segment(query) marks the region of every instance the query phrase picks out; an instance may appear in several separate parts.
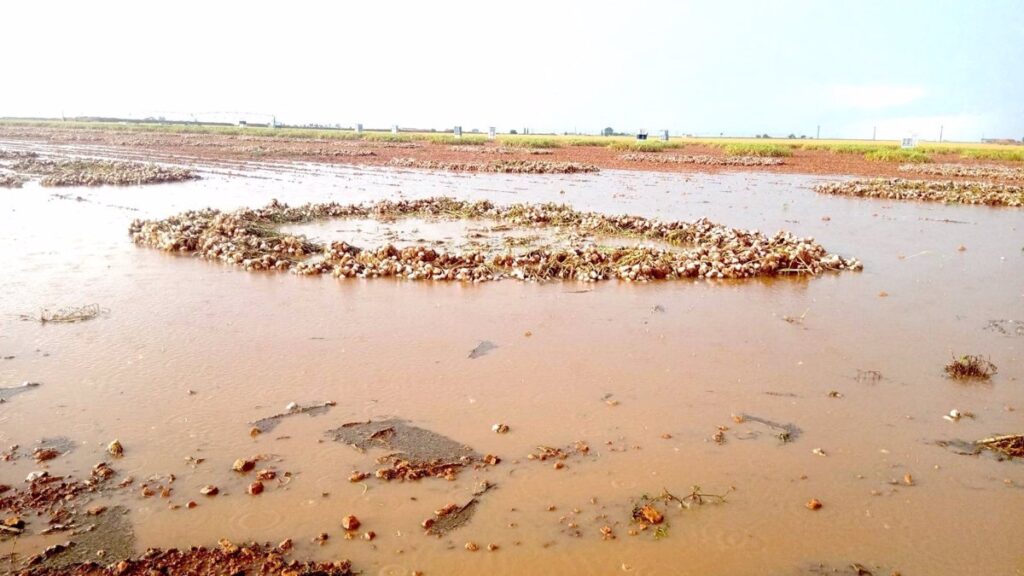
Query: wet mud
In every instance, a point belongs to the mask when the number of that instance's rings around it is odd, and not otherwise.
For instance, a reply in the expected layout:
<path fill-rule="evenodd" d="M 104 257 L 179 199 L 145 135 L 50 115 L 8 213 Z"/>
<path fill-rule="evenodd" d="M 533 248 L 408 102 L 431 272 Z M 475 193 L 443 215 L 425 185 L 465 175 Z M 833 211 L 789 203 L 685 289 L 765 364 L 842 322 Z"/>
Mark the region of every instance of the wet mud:
<path fill-rule="evenodd" d="M 1024 431 L 1019 384 L 1024 375 L 1016 321 L 1024 278 L 1017 209 L 816 194 L 818 178 L 768 172 L 715 174 L 603 171 L 575 175 L 471 174 L 169 155 L 158 159 L 126 146 L 117 153 L 138 161 L 178 162 L 199 171 L 203 179 L 155 187 L 70 187 L 67 201 L 33 182 L 5 193 L 6 209 L 0 216 L 0 257 L 12 267 L 0 279 L 0 389 L 17 391 L 0 406 L 0 519 L 25 522 L 16 538 L 5 536 L 2 555 L 16 542 L 13 569 L 88 574 L 174 572 L 351 570 L 372 574 L 587 573 L 688 574 L 855 574 L 854 564 L 875 574 L 1011 574 L 1020 567 L 1024 474 L 1021 459 L 989 450 L 969 459 L 935 442 L 975 449 L 977 441 Z M 667 282 L 411 282 L 262 272 L 135 246 L 124 235 L 134 218 L 159 220 L 208 206 L 225 213 L 278 201 L 292 205 L 417 200 L 441 196 L 499 205 L 556 203 L 606 215 L 632 214 L 662 221 L 711 219 L 739 229 L 788 231 L 864 261 L 863 273 Z M 130 513 L 111 515 L 130 550 L 128 562 L 25 566 L 26 560 L 49 549 L 55 563 L 71 551 L 51 548 L 109 532 L 100 526 L 76 535 L 119 507 Z M 43 324 L 20 315 L 86 302 L 109 310 L 96 321 Z M 987 381 L 954 380 L 942 370 L 954 354 L 978 354 L 999 366 Z M 403 483 L 394 465 L 437 457 L 446 469 Z M 110 154 L 100 141 L 61 144 L 76 154 Z M 437 538 L 426 533 L 425 519 L 444 530 L 448 506 L 458 527 Z M 471 361 L 467 355 L 481 341 L 501 348 Z M 661 491 L 684 500 L 701 493 L 707 505 L 681 507 Z M 110 479 L 90 484 L 97 461 L 111 469 Z M 435 238 L 420 222 L 404 238 Z M 784 444 L 775 436 L 793 426 L 798 440 Z M 32 456 L 38 447 L 61 452 L 40 462 Z M 338 404 L 319 414 L 316 399 L 333 399 Z M 254 462 L 247 473 L 231 469 L 238 459 Z M 120 457 L 107 452 L 115 437 L 123 444 Z M 359 529 L 344 529 L 348 516 L 359 517 Z M 20 145 L 43 155 L 56 147 Z M 115 546 L 101 539 L 80 549 Z M 241 542 L 281 542 L 248 549 Z M 325 563 L 289 566 L 293 558 Z M 498 488 L 474 496 L 482 482 Z M 25 380 L 44 384 L 20 391 Z M 63 436 L 76 444 L 46 443 Z"/>

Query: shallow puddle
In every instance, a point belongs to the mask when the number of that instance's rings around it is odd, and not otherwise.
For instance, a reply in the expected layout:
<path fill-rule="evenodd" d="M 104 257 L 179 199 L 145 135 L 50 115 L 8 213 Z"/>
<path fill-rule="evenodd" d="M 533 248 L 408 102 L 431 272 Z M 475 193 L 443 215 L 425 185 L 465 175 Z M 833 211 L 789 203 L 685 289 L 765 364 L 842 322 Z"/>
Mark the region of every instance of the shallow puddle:
<path fill-rule="evenodd" d="M 83 478 L 100 459 L 137 484 L 94 496 L 94 503 L 126 506 L 138 553 L 149 547 L 295 539 L 297 556 L 349 560 L 366 574 L 588 573 L 683 574 L 809 574 L 823 566 L 847 571 L 854 564 L 911 574 L 1014 573 L 1024 567 L 1018 540 L 1024 529 L 1024 464 L 962 455 L 935 444 L 1024 432 L 1022 341 L 1008 320 L 1024 317 L 1024 211 L 827 197 L 810 190 L 818 178 L 753 174 L 701 175 L 619 172 L 566 176 L 459 175 L 308 165 L 228 167 L 206 165 L 200 181 L 160 186 L 61 190 L 63 198 L 35 185 L 4 193 L 0 222 L 0 358 L 0 389 L 38 381 L 40 385 L 0 403 L 0 447 L 21 444 L 21 457 L 0 463 L 0 483 L 18 487 L 36 469 Z M 830 251 L 863 260 L 864 272 L 795 279 L 585 285 L 573 282 L 472 284 L 342 279 L 261 273 L 133 246 L 126 231 L 133 218 L 162 218 L 188 209 L 331 201 L 346 202 L 437 196 L 512 202 L 567 202 L 577 209 L 689 220 L 704 216 L 727 225 L 812 236 Z M 353 470 L 372 471 L 376 456 L 323 436 L 347 422 L 404 421 L 501 459 L 498 465 L 463 469 L 454 480 L 349 481 Z M 402 221 L 387 225 L 333 221 L 303 233 L 461 243 L 479 225 Z M 730 492 L 724 504 L 664 509 L 664 531 L 630 534 L 632 504 L 644 494 L 688 494 L 694 485 L 709 493 Z M 482 480 L 499 486 L 479 499 L 467 524 L 440 537 L 423 535 L 422 522 L 445 505 L 472 502 Z M 987 383 L 961 384 L 942 374 L 952 354 L 984 354 L 1000 369 Z M 107 312 L 86 322 L 56 325 L 21 319 L 40 310 L 96 303 Z M 34 516 L 16 548 L 23 557 L 69 538 L 67 534 L 36 535 L 47 523 Z M 256 456 L 277 475 L 257 497 L 245 493 L 256 472 L 235 473 L 231 462 Z M 314 400 L 338 403 L 323 414 L 280 418 L 267 432 L 252 434 L 253 423 Z M 30 448 L 55 436 L 69 438 L 77 448 L 38 465 Z M 540 446 L 571 446 L 586 441 L 590 452 L 559 461 L 527 459 Z M 142 495 L 138 481 L 176 474 L 169 497 Z M 376 539 L 342 538 L 341 518 L 355 514 Z M 800 433 L 784 443 L 767 422 Z M 942 419 L 953 408 L 977 415 L 954 422 Z M 117 437 L 125 456 L 111 459 L 105 448 Z M 216 498 L 199 495 L 207 483 L 220 487 Z M 470 359 L 483 341 L 497 347 Z M 311 541 L 322 531 L 332 535 L 322 546 Z M 510 426 L 507 435 L 491 431 L 496 422 Z M 824 505 L 814 512 L 804 506 L 813 497 Z"/>

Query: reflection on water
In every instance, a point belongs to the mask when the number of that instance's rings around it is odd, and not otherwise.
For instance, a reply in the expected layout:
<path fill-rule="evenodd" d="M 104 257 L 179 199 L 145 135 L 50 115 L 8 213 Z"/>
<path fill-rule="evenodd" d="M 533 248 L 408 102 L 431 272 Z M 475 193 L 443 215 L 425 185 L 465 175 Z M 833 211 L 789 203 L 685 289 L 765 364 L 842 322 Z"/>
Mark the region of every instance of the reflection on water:
<path fill-rule="evenodd" d="M 609 248 L 642 245 L 673 249 L 669 243 L 623 237 L 588 235 L 556 227 L 541 227 L 519 228 L 493 220 L 482 219 L 404 218 L 381 220 L 369 218 L 334 219 L 302 224 L 282 226 L 279 231 L 296 235 L 303 235 L 316 242 L 323 244 L 342 241 L 360 248 L 374 248 L 390 244 L 398 248 L 413 247 L 428 247 L 440 251 L 456 252 L 475 251 L 486 253 L 520 253 L 539 248 L 555 248 L 591 244 Z"/>
<path fill-rule="evenodd" d="M 932 445 L 933 440 L 972 439 L 1024 430 L 1022 338 L 985 327 L 1024 320 L 1020 211 L 823 197 L 811 192 L 809 177 L 747 174 L 702 176 L 611 171 L 581 176 L 456 175 L 308 165 L 248 172 L 249 178 L 206 173 L 203 181 L 162 186 L 65 190 L 82 201 L 60 199 L 36 185 L 5 193 L 0 218 L 0 358 L 0 388 L 36 380 L 41 386 L 0 403 L 0 445 L 32 446 L 43 437 L 68 437 L 78 448 L 45 464 L 54 473 L 84 476 L 115 437 L 125 445 L 125 456 L 112 464 L 122 476 L 178 475 L 170 502 L 198 501 L 198 508 L 170 510 L 167 501 L 128 490 L 105 497 L 129 505 L 139 547 L 214 543 L 219 538 L 296 541 L 299 554 L 351 560 L 367 573 L 488 573 L 795 574 L 815 563 L 896 567 L 905 574 L 1010 573 L 1020 569 L 1024 469 L 1015 463 L 960 456 Z M 129 222 L 207 206 L 225 209 L 265 204 L 275 197 L 288 203 L 414 198 L 437 195 L 508 202 L 566 202 L 579 209 L 686 220 L 704 216 L 728 225 L 813 236 L 832 252 L 861 258 L 865 272 L 809 279 L 583 285 L 570 282 L 467 284 L 295 277 L 284 273 L 259 273 L 134 247 L 126 236 Z M 377 455 L 323 440 L 325 431 L 348 421 L 399 417 L 504 460 L 498 467 L 464 471 L 454 482 L 434 479 L 403 483 L 348 482 L 352 470 L 374 470 Z M 735 486 L 726 504 L 668 511 L 667 538 L 627 534 L 631 505 L 643 493 L 687 493 L 694 484 L 714 493 Z M 332 221 L 306 233 L 453 241 L 489 225 L 404 221 L 383 225 Z M 469 526 L 440 540 L 421 535 L 420 522 L 446 503 L 464 501 L 481 479 L 494 483 Z M 941 373 L 951 353 L 983 353 L 999 366 L 999 374 L 986 386 L 962 386 Z M 290 482 L 269 484 L 259 497 L 244 493 L 252 478 L 230 472 L 234 459 L 266 454 Z M 98 303 L 110 313 L 80 324 L 44 325 L 19 319 L 41 308 Z M 252 437 L 249 424 L 295 403 L 336 400 L 327 415 L 284 419 L 272 432 Z M 587 440 L 593 452 L 560 468 L 524 458 L 538 446 L 569 446 Z M 799 426 L 800 437 L 785 444 L 733 413 Z M 17 486 L 38 465 L 26 457 L 0 464 L 0 482 Z M 379 536 L 373 541 L 341 539 L 340 518 L 352 513 Z M 21 552 L 68 538 L 58 536 L 21 538 Z M 977 415 L 953 424 L 941 418 L 953 408 Z M 223 495 L 204 499 L 197 492 L 205 484 L 218 484 Z M 497 347 L 474 360 L 466 357 L 483 340 Z M 879 381 L 857 381 L 858 371 L 878 370 Z M 322 548 L 309 541 L 322 531 L 333 536 Z M 803 507 L 812 497 L 825 503 L 817 513 Z M 601 540 L 603 525 L 614 528 L 616 540 Z M 507 435 L 490 431 L 497 421 L 512 427 Z M 482 545 L 475 555 L 462 549 L 468 539 Z M 711 440 L 720 426 L 727 427 L 722 445 Z M 579 539 L 565 533 L 570 520 L 580 528 Z"/>

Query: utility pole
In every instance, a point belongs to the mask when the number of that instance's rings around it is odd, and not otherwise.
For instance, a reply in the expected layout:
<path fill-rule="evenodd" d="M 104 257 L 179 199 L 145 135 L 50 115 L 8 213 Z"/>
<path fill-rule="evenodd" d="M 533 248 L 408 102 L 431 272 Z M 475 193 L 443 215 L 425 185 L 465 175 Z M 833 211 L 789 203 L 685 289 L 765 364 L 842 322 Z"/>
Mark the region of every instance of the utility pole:
<path fill-rule="evenodd" d="M 877 132 L 877 126 L 874 126 L 873 129 L 873 135 L 872 139 L 873 141 L 876 140 Z"/>
<path fill-rule="evenodd" d="M 820 125 L 818 125 L 817 128 L 816 135 L 816 139 L 820 139 Z"/>
<path fill-rule="evenodd" d="M 939 142 L 940 143 L 942 143 L 943 139 L 943 132 L 944 126 L 940 125 Z"/>

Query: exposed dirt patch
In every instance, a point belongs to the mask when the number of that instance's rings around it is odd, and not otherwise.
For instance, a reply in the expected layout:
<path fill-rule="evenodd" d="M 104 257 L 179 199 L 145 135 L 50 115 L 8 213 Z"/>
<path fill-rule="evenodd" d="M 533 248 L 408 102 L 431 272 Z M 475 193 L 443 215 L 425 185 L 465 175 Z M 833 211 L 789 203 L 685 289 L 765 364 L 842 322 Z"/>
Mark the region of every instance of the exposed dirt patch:
<path fill-rule="evenodd" d="M 327 562 L 318 562 L 286 560 L 287 549 L 258 544 L 235 545 L 223 539 L 218 549 L 195 547 L 187 550 L 169 549 L 150 549 L 138 559 L 123 561 L 107 566 L 91 562 L 56 567 L 42 566 L 30 568 L 18 574 L 25 576 L 149 576 L 156 574 L 186 574 L 199 576 L 230 575 L 269 576 L 273 575 L 334 576 L 349 576 L 353 574 L 349 561 Z"/>
<path fill-rule="evenodd" d="M 346 443 L 362 451 L 374 449 L 384 450 L 389 453 L 379 458 L 377 463 L 390 465 L 376 470 L 376 476 L 384 480 L 399 479 L 414 480 L 429 476 L 442 477 L 454 476 L 462 467 L 484 463 L 484 457 L 471 448 L 435 432 L 414 426 L 403 420 L 391 419 L 382 421 L 358 422 L 348 423 L 326 433 L 334 441 Z"/>

